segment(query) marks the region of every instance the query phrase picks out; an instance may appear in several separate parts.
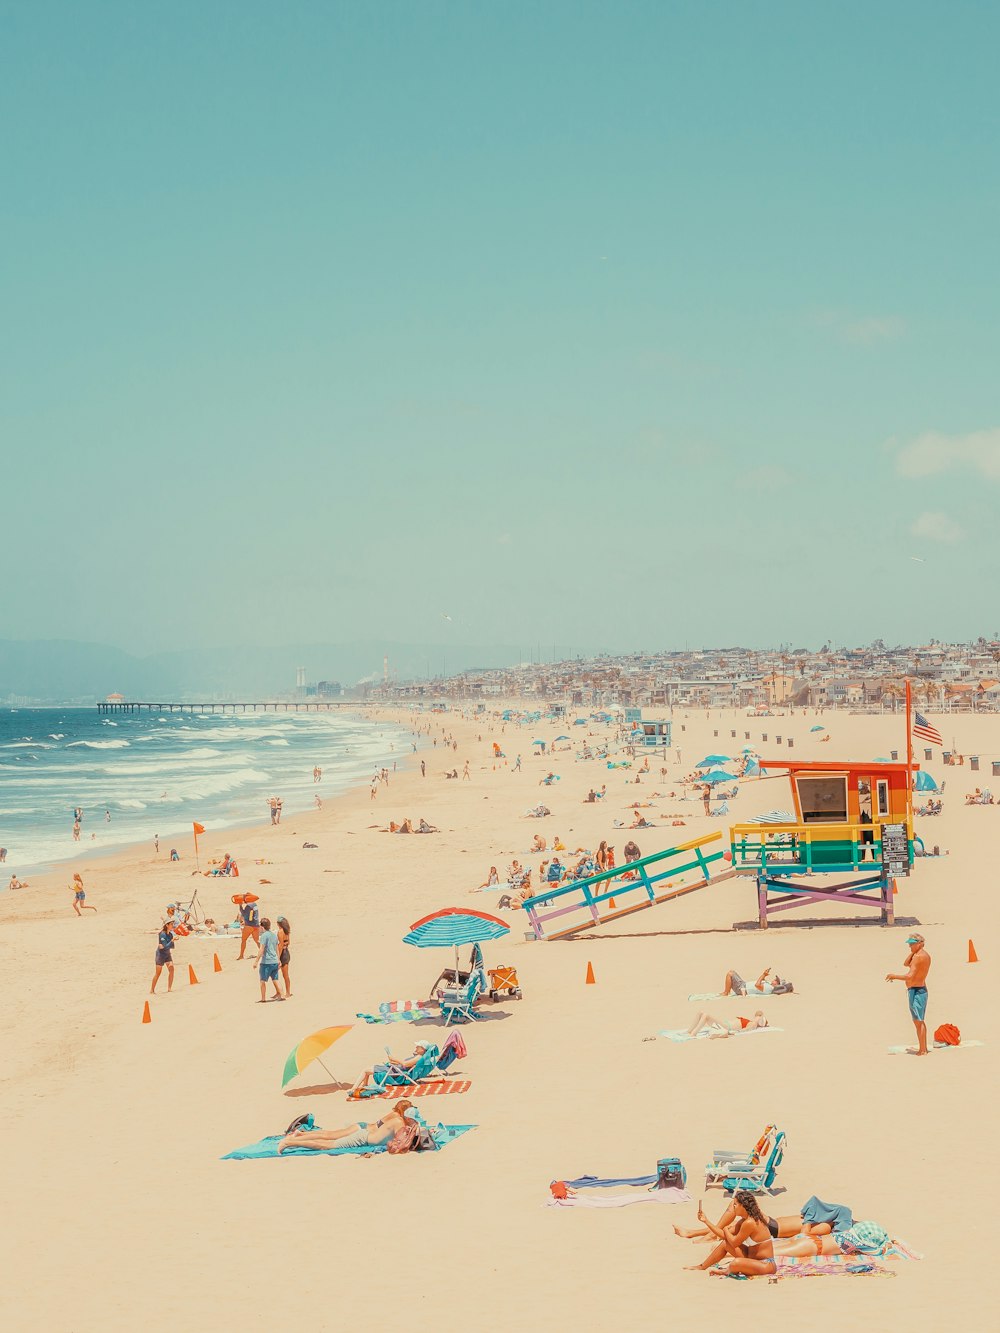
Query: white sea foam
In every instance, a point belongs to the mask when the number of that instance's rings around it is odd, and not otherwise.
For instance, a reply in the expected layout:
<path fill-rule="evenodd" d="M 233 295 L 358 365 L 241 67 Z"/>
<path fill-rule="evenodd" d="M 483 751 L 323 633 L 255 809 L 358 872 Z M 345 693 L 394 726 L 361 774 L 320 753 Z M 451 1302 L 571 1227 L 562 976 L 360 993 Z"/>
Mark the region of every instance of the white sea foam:
<path fill-rule="evenodd" d="M 69 749 L 74 748 L 105 749 L 113 749 L 130 748 L 130 742 L 123 739 L 116 739 L 108 741 L 77 741 L 71 742 L 64 748 Z"/>
<path fill-rule="evenodd" d="M 116 802 L 117 808 L 130 809 L 143 809 L 147 808 L 146 803 L 137 799 L 121 799 Z"/>

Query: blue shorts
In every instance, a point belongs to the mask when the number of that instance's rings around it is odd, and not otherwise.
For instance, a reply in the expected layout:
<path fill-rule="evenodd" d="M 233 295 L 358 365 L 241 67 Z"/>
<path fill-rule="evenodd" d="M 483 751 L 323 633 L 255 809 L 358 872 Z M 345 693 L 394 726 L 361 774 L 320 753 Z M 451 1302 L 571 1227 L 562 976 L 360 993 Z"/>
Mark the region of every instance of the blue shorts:
<path fill-rule="evenodd" d="M 910 1013 L 913 1019 L 920 1022 L 924 1021 L 927 1003 L 927 987 L 920 986 L 908 988 L 908 1000 Z"/>
<path fill-rule="evenodd" d="M 262 983 L 271 980 L 276 980 L 279 972 L 279 967 L 277 963 L 266 963 L 262 962 L 259 966 L 259 978 Z"/>
<path fill-rule="evenodd" d="M 85 900 L 85 890 L 75 890 L 75 900 L 81 902 Z"/>

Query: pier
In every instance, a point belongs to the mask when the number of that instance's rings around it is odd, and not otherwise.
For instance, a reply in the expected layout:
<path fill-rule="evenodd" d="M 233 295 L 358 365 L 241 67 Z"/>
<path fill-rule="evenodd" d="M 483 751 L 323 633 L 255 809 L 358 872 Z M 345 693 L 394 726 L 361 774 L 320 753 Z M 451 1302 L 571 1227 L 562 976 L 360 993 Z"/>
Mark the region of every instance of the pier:
<path fill-rule="evenodd" d="M 354 700 L 326 700 L 234 702 L 154 702 L 121 700 L 111 701 L 105 700 L 96 705 L 99 713 L 103 715 L 127 713 L 131 714 L 145 711 L 195 713 L 277 712 L 326 711 L 347 706 L 357 707 L 360 701 Z"/>

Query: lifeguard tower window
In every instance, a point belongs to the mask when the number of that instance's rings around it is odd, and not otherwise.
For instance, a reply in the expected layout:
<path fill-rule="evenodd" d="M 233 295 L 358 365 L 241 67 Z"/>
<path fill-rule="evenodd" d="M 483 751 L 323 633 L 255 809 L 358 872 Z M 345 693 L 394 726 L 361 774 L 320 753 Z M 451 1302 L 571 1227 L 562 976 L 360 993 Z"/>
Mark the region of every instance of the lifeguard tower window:
<path fill-rule="evenodd" d="M 886 818 L 890 816 L 889 793 L 889 782 L 885 779 L 878 779 L 876 782 L 877 806 L 877 814 L 879 818 Z"/>
<path fill-rule="evenodd" d="M 803 823 L 822 822 L 848 822 L 847 775 L 842 775 L 815 777 L 796 777 L 796 784 Z"/>

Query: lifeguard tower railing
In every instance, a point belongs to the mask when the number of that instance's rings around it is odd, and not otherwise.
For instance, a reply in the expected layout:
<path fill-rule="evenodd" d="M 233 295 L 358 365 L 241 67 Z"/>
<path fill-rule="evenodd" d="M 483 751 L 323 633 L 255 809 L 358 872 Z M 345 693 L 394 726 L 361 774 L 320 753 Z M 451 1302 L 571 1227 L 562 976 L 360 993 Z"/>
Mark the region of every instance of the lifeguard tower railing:
<path fill-rule="evenodd" d="M 730 827 L 732 866 L 752 868 L 770 876 L 798 874 L 860 872 L 883 860 L 882 826 L 893 821 L 875 821 L 869 824 L 856 821 L 828 823 L 737 824 Z M 913 829 L 907 826 L 907 854 L 910 867 L 914 860 Z"/>
<path fill-rule="evenodd" d="M 770 915 L 810 905 L 860 908 L 876 912 L 883 925 L 893 925 L 895 875 L 908 872 L 914 856 L 912 827 L 905 822 L 907 866 L 903 865 L 901 840 L 893 851 L 901 857 L 897 865 L 886 858 L 882 835 L 884 822 L 841 822 L 829 823 L 739 824 L 730 828 L 733 869 L 754 872 L 757 880 L 759 928 L 767 929 Z M 853 876 L 833 883 L 823 877 L 844 874 Z"/>
<path fill-rule="evenodd" d="M 713 877 L 710 867 L 724 858 L 721 832 L 713 832 L 587 878 L 540 886 L 538 893 L 523 902 L 535 939 L 546 940 L 567 937 L 581 930 L 604 924 L 697 890 L 728 876 L 732 870 Z M 551 930 L 548 922 L 564 922 L 559 929 Z M 667 880 L 666 891 L 657 892 L 657 886 Z M 689 875 L 694 877 L 683 884 L 678 881 Z M 627 905 L 617 907 L 617 900 L 622 900 Z"/>

